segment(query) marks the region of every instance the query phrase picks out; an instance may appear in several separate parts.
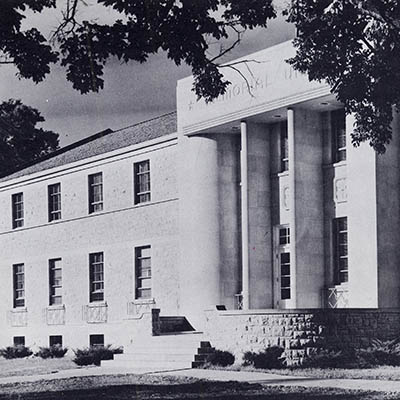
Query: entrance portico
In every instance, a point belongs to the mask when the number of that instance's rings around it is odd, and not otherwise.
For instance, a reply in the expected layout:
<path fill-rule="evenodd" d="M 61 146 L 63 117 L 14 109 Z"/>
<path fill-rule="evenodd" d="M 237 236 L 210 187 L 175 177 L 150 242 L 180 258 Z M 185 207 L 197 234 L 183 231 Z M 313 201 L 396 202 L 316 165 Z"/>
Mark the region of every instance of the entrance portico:
<path fill-rule="evenodd" d="M 254 54 L 250 58 L 261 62 L 243 66 L 241 73 L 247 75 L 248 83 L 244 82 L 241 76 L 231 71 L 225 75 L 232 84 L 228 92 L 210 104 L 195 99 L 190 78 L 178 82 L 178 131 L 182 157 L 181 169 L 181 190 L 182 267 L 191 266 L 187 271 L 182 271 L 188 293 L 182 293 L 182 313 L 190 315 L 197 308 L 199 312 L 213 304 L 222 304 L 231 309 L 237 307 L 235 299 L 241 298 L 241 305 L 244 309 L 347 307 L 378 307 L 385 295 L 378 292 L 378 277 L 383 275 L 378 270 L 378 248 L 377 217 L 386 218 L 376 199 L 388 189 L 373 177 L 375 168 L 388 164 L 393 156 L 378 158 L 366 145 L 360 150 L 350 148 L 353 121 L 351 116 L 345 119 L 341 106 L 330 93 L 326 83 L 310 83 L 306 77 L 292 70 L 285 61 L 295 53 L 290 42 Z M 359 296 L 364 284 L 358 280 L 359 273 L 367 283 L 369 294 Z M 392 184 L 400 183 L 399 173 L 390 168 Z M 400 278 L 389 261 L 387 269 L 395 275 L 397 292 Z M 359 191 L 365 185 L 369 194 L 360 199 Z M 360 230 L 361 225 L 368 234 L 368 241 Z M 386 251 L 396 254 L 393 246 Z M 364 246 L 368 258 L 362 257 Z M 398 218 L 400 206 L 394 211 Z M 363 264 L 369 272 L 363 274 Z"/>

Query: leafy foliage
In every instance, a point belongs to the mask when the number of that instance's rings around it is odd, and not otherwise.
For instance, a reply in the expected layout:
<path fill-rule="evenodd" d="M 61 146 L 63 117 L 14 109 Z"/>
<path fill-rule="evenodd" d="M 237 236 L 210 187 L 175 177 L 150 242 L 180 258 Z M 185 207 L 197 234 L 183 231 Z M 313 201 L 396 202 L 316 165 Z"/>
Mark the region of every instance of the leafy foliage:
<path fill-rule="evenodd" d="M 253 366 L 260 369 L 278 369 L 284 367 L 284 358 L 282 355 L 284 349 L 278 346 L 271 346 L 262 351 L 257 353 L 253 352 L 245 352 L 243 358 L 243 366 Z"/>
<path fill-rule="evenodd" d="M 307 357 L 303 362 L 302 367 L 327 368 L 368 368 L 385 365 L 394 366 L 400 366 L 400 343 L 398 339 L 386 341 L 376 340 L 372 341 L 371 346 L 364 349 L 330 349 L 322 350 L 316 354 Z"/>
<path fill-rule="evenodd" d="M 5 358 L 6 359 L 24 358 L 30 356 L 34 353 L 30 350 L 30 348 L 23 345 L 13 345 L 15 346 L 10 346 L 0 349 L 0 356 Z"/>
<path fill-rule="evenodd" d="M 163 50 L 175 64 L 187 63 L 192 69 L 194 80 L 194 92 L 208 102 L 225 93 L 229 83 L 221 72 L 222 67 L 236 69 L 233 63 L 221 65 L 224 56 L 240 42 L 245 31 L 259 27 L 265 28 L 268 21 L 277 15 L 271 0 L 210 0 L 204 1 L 182 0 L 96 0 L 98 6 L 115 11 L 121 17 L 110 23 L 102 24 L 97 21 L 80 21 L 77 10 L 85 4 L 84 0 L 65 0 L 61 21 L 49 43 L 36 28 L 23 32 L 21 23 L 27 11 L 39 12 L 56 6 L 56 0 L 20 0 L 3 2 L 0 18 L 0 54 L 17 66 L 20 76 L 39 82 L 49 73 L 51 64 L 59 61 L 66 69 L 67 78 L 80 93 L 97 92 L 104 87 L 103 73 L 106 62 L 115 57 L 124 62 L 145 62 L 151 55 Z M 297 27 L 297 36 L 294 42 L 297 49 L 296 56 L 289 61 L 295 69 L 308 74 L 312 80 L 326 80 L 339 101 L 345 105 L 346 113 L 355 113 L 356 126 L 352 138 L 355 146 L 366 140 L 378 152 L 383 153 L 392 136 L 391 126 L 393 109 L 400 109 L 400 0 L 291 0 L 285 12 L 288 20 Z M 218 52 L 215 43 L 222 44 Z M 232 42 L 224 47 L 227 38 Z"/>
<path fill-rule="evenodd" d="M 82 366 L 95 364 L 93 365 L 100 365 L 101 360 L 108 360 L 113 359 L 114 354 L 121 354 L 123 351 L 122 347 L 115 348 L 110 345 L 105 346 L 94 346 L 81 349 L 77 349 L 73 350 L 75 354 L 75 356 L 73 360 L 77 365 Z"/>
<path fill-rule="evenodd" d="M 35 126 L 44 120 L 39 111 L 31 107 L 25 105 L 19 100 L 10 99 L 10 100 L 0 103 L 0 176 L 4 176 L 27 163 L 31 162 L 50 153 L 58 148 L 58 134 Z"/>
<path fill-rule="evenodd" d="M 208 361 L 211 365 L 215 365 L 225 367 L 234 364 L 235 360 L 235 358 L 233 354 L 227 351 L 215 350 L 215 352 L 209 357 Z"/>
<path fill-rule="evenodd" d="M 376 151 L 382 153 L 392 137 L 391 125 L 393 108 L 400 109 L 400 70 L 398 66 L 400 62 L 400 2 L 396 0 L 350 0 L 346 1 L 334 0 L 293 0 L 288 13 L 288 20 L 296 25 L 297 37 L 294 42 L 297 49 L 297 55 L 289 61 L 298 70 L 307 73 L 312 80 L 326 80 L 330 85 L 338 100 L 344 104 L 347 113 L 355 113 L 356 127 L 352 136 L 353 143 L 357 145 L 367 140 Z"/>
<path fill-rule="evenodd" d="M 61 345 L 57 344 L 49 347 L 40 347 L 38 352 L 34 355 L 44 359 L 51 358 L 60 358 L 64 357 L 64 356 L 68 350 L 68 348 L 63 348 Z"/>

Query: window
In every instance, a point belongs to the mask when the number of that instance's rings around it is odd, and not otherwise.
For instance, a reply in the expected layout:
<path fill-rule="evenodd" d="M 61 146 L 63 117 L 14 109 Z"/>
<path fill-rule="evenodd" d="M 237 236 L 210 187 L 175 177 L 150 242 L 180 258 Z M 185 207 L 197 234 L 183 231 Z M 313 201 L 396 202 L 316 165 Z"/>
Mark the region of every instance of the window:
<path fill-rule="evenodd" d="M 348 240 L 347 221 L 347 217 L 343 217 L 334 219 L 333 230 L 334 228 L 334 258 L 336 281 L 337 284 L 348 282 Z"/>
<path fill-rule="evenodd" d="M 290 253 L 288 252 L 281 252 L 280 255 L 280 263 L 281 285 L 281 300 L 290 299 L 291 295 L 291 290 L 290 285 L 291 287 L 290 276 Z"/>
<path fill-rule="evenodd" d="M 144 299 L 151 298 L 151 246 L 145 246 L 143 247 L 139 247 L 135 249 L 135 259 L 136 281 L 136 299 Z"/>
<path fill-rule="evenodd" d="M 17 265 L 13 265 L 13 277 L 14 299 L 14 308 L 19 307 L 24 307 L 25 305 L 25 285 L 24 268 L 24 264 L 15 264 Z"/>
<path fill-rule="evenodd" d="M 49 346 L 56 346 L 54 345 L 62 346 L 62 336 L 60 335 L 56 335 L 52 336 L 49 336 Z"/>
<path fill-rule="evenodd" d="M 90 267 L 90 302 L 100 301 L 104 301 L 104 257 L 102 252 L 98 253 L 94 253 L 89 255 Z"/>
<path fill-rule="evenodd" d="M 104 335 L 102 334 L 94 334 L 89 336 L 89 341 L 90 347 L 104 347 Z"/>
<path fill-rule="evenodd" d="M 281 123 L 280 128 L 280 150 L 281 168 L 281 172 L 283 172 L 288 171 L 289 167 L 289 158 L 288 139 L 287 122 L 285 121 Z"/>
<path fill-rule="evenodd" d="M 16 228 L 23 227 L 24 225 L 24 208 L 23 197 L 23 193 L 17 193 L 12 195 L 12 225 L 14 229 Z"/>
<path fill-rule="evenodd" d="M 333 145 L 333 161 L 335 162 L 346 161 L 346 137 L 345 118 L 345 114 L 343 109 L 332 111 L 331 118 L 332 141 Z"/>
<path fill-rule="evenodd" d="M 99 212 L 103 210 L 103 181 L 102 172 L 90 175 L 89 175 L 88 179 L 89 187 L 89 213 Z"/>
<path fill-rule="evenodd" d="M 279 244 L 281 245 L 290 244 L 290 228 L 288 227 L 284 227 L 279 229 Z"/>
<path fill-rule="evenodd" d="M 61 219 L 61 185 L 60 183 L 56 183 L 48 186 L 48 204 L 49 222 Z"/>
<path fill-rule="evenodd" d="M 149 159 L 144 161 L 140 162 L 134 164 L 134 178 L 135 198 L 134 202 L 137 204 L 147 202 L 151 200 L 150 187 L 150 163 Z"/>
<path fill-rule="evenodd" d="M 49 292 L 50 290 L 49 303 L 51 305 L 58 305 L 62 304 L 62 272 L 61 259 L 53 259 L 49 261 Z"/>
<path fill-rule="evenodd" d="M 23 336 L 14 336 L 13 338 L 13 342 L 14 346 L 25 346 L 25 337 Z"/>

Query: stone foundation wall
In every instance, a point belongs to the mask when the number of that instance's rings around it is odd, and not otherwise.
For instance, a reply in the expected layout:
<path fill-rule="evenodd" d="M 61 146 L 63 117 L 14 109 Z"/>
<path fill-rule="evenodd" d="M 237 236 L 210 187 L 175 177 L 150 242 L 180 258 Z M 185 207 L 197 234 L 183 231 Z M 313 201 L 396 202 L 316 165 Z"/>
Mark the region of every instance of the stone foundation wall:
<path fill-rule="evenodd" d="M 232 352 L 237 360 L 241 359 L 244 352 L 249 351 L 257 352 L 274 345 L 280 346 L 285 349 L 285 355 L 289 365 L 300 364 L 306 356 L 325 348 L 352 348 L 367 347 L 373 339 L 387 340 L 400 336 L 400 309 L 308 309 L 306 310 L 290 310 L 280 311 L 274 310 L 246 311 L 206 311 L 206 332 L 212 345 L 218 349 Z"/>

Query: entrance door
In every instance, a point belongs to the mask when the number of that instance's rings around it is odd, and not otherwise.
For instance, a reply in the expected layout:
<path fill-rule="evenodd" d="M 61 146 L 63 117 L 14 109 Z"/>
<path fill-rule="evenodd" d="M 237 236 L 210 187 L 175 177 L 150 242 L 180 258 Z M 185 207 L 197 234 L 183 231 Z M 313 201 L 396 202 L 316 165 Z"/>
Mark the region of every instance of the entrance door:
<path fill-rule="evenodd" d="M 275 228 L 274 243 L 275 257 L 274 280 L 274 303 L 276 308 L 289 308 L 291 297 L 291 270 L 290 247 L 290 229 L 288 225 L 280 225 Z"/>

